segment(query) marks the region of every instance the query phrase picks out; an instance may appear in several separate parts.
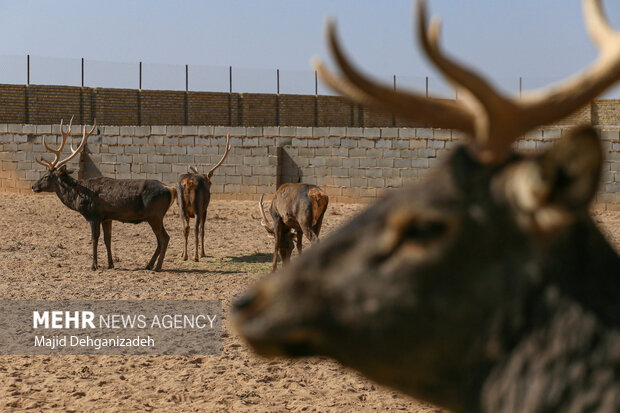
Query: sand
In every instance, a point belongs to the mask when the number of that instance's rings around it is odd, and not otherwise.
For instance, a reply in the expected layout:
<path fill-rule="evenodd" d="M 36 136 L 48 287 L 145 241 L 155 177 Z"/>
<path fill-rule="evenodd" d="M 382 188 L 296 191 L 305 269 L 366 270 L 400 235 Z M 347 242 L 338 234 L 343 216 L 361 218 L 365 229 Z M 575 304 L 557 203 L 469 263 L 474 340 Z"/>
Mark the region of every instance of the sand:
<path fill-rule="evenodd" d="M 91 271 L 90 226 L 79 214 L 66 208 L 53 194 L 36 196 L 0 194 L 0 299 L 111 299 L 221 299 L 224 310 L 223 353 L 216 356 L 0 356 L 0 411 L 111 411 L 157 411 L 346 412 L 395 411 L 436 412 L 440 410 L 375 384 L 355 372 L 326 359 L 286 360 L 265 360 L 254 355 L 232 331 L 227 317 L 231 303 L 249 285 L 270 270 L 273 241 L 261 227 L 256 203 L 247 201 L 214 201 L 209 209 L 206 233 L 207 257 L 198 262 L 181 260 L 182 241 L 181 222 L 174 206 L 164 222 L 171 238 L 162 273 L 143 270 L 155 247 L 155 238 L 147 224 L 137 225 L 114 223 L 112 239 L 116 269 Z M 335 229 L 362 209 L 362 205 L 333 204 L 329 206 L 324 223 L 323 235 Z M 616 245 L 620 245 L 620 213 L 603 211 L 593 215 Z M 105 249 L 102 238 L 99 245 L 99 266 L 106 265 Z M 190 241 L 190 258 L 194 244 Z"/>

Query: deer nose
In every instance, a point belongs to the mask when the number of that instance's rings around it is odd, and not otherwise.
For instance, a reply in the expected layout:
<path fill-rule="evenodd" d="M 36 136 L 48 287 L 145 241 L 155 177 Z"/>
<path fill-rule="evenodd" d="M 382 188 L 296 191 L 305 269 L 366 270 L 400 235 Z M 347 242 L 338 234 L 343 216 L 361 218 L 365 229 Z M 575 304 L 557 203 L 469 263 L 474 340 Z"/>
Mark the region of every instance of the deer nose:
<path fill-rule="evenodd" d="M 251 307 L 253 302 L 257 301 L 259 294 L 256 288 L 244 294 L 233 303 L 233 309 L 236 311 L 242 311 L 246 310 Z"/>

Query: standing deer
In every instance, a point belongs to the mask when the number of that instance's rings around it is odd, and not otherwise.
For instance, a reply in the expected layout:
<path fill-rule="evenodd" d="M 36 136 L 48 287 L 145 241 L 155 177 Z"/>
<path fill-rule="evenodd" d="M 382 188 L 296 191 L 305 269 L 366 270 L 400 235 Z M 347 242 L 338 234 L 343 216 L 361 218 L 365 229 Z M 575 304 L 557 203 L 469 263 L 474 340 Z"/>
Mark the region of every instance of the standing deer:
<path fill-rule="evenodd" d="M 433 19 L 428 31 L 424 3 L 418 2 L 419 34 L 423 50 L 445 77 L 457 86 L 463 99 L 455 102 L 392 89 L 372 81 L 352 67 L 338 43 L 332 23 L 328 27 L 329 44 L 343 75 L 332 74 L 318 61 L 316 67 L 323 79 L 334 89 L 354 102 L 436 127 L 451 128 L 464 132 L 470 142 L 457 149 L 419 185 L 392 191 L 280 272 L 264 278 L 234 304 L 233 316 L 239 332 L 258 353 L 267 356 L 330 356 L 383 384 L 457 412 L 620 412 L 620 258 L 594 223 L 588 211 L 601 177 L 602 151 L 597 131 L 589 126 L 575 127 L 543 153 L 527 156 L 513 152 L 510 145 L 529 130 L 561 120 L 590 102 L 620 79 L 620 34 L 609 27 L 598 0 L 583 0 L 586 25 L 602 55 L 589 70 L 552 89 L 524 95 L 522 99 L 504 97 L 481 76 L 445 55 L 439 45 L 439 22 Z"/>
<path fill-rule="evenodd" d="M 179 194 L 178 203 L 183 226 L 183 230 L 185 242 L 182 256 L 183 260 L 188 260 L 187 246 L 190 229 L 189 224 L 191 218 L 196 217 L 195 224 L 195 254 L 194 259 L 197 263 L 199 260 L 198 250 L 201 245 L 201 257 L 205 257 L 204 240 L 204 228 L 206 220 L 207 210 L 210 200 L 211 179 L 215 170 L 224 162 L 231 148 L 229 144 L 230 136 L 228 133 L 226 141 L 225 151 L 219 162 L 206 174 L 200 174 L 195 167 L 189 166 L 192 172 L 183 174 L 179 176 L 177 185 Z M 199 230 L 200 232 L 200 242 L 199 241 Z"/>
<path fill-rule="evenodd" d="M 66 165 L 82 151 L 96 127 L 96 121 L 88 134 L 84 126 L 81 141 L 77 149 L 71 145 L 71 155 L 64 160 L 60 160 L 62 151 L 71 132 L 72 117 L 66 133 L 61 119 L 60 126 L 62 138 L 60 145 L 56 150 L 47 145 L 43 136 L 43 146 L 56 157 L 53 161 L 35 159 L 36 162 L 46 167 L 48 172 L 32 186 L 33 192 L 55 192 L 61 201 L 68 207 L 78 212 L 90 223 L 91 229 L 93 252 L 92 270 L 97 270 L 97 249 L 101 226 L 103 228 L 105 245 L 107 250 L 108 268 L 114 268 L 111 247 L 112 220 L 130 223 L 148 222 L 157 238 L 157 248 L 146 268 L 151 270 L 156 261 L 155 271 L 161 270 L 169 239 L 163 224 L 165 214 L 176 197 L 176 188 L 168 187 L 155 180 L 122 180 L 105 177 L 99 177 L 82 180 L 75 180 L 70 175 L 73 171 L 67 170 Z"/>
<path fill-rule="evenodd" d="M 263 206 L 263 195 L 260 196 L 259 207 L 262 217 L 261 224 L 275 239 L 272 271 L 277 270 L 277 258 L 279 253 L 284 264 L 289 261 L 294 247 L 292 230 L 296 231 L 296 243 L 298 252 L 302 253 L 302 238 L 304 234 L 311 243 L 317 243 L 320 232 L 323 218 L 328 205 L 328 197 L 318 186 L 300 183 L 287 183 L 282 185 L 277 189 L 269 210 L 273 220 L 273 226 L 268 221 Z"/>

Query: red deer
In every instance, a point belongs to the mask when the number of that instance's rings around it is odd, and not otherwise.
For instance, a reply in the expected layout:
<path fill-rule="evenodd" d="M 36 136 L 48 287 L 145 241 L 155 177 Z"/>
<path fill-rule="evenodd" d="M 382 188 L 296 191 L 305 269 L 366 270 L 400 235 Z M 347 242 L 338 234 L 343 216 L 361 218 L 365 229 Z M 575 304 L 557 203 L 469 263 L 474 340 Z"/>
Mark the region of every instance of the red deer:
<path fill-rule="evenodd" d="M 296 242 L 298 253 L 302 253 L 302 238 L 304 234 L 311 243 L 318 241 L 323 218 L 328 205 L 328 197 L 318 186 L 300 183 L 287 183 L 281 185 L 277 190 L 271 204 L 270 211 L 273 221 L 273 226 L 268 221 L 263 206 L 263 195 L 260 196 L 259 207 L 262 217 L 261 224 L 275 239 L 272 271 L 276 271 L 278 252 L 284 265 L 289 260 L 293 250 L 293 229 L 296 233 Z"/>
<path fill-rule="evenodd" d="M 597 0 L 584 0 L 585 25 L 602 54 L 589 70 L 552 89 L 525 94 L 521 99 L 502 96 L 480 75 L 449 58 L 439 46 L 439 21 L 433 20 L 428 30 L 423 1 L 418 3 L 419 37 L 426 55 L 458 89 L 463 100 L 449 101 L 391 89 L 367 78 L 350 64 L 337 40 L 333 25 L 328 25 L 329 44 L 342 75 L 333 74 L 317 61 L 317 71 L 330 86 L 354 102 L 436 127 L 450 128 L 463 132 L 469 143 L 456 148 L 421 184 L 394 190 L 279 272 L 262 279 L 235 303 L 233 314 L 238 331 L 257 352 L 265 356 L 329 356 L 383 384 L 457 412 L 620 412 L 620 258 L 590 217 L 589 208 L 597 190 L 602 164 L 602 146 L 596 129 L 583 125 L 565 133 L 552 147 L 536 155 L 515 154 L 510 145 L 529 130 L 559 121 L 587 104 L 620 79 L 620 33 L 612 31 Z"/>
<path fill-rule="evenodd" d="M 35 161 L 47 168 L 47 173 L 32 186 L 33 192 L 55 192 L 64 205 L 80 213 L 90 223 L 93 249 L 92 269 L 97 270 L 97 249 L 101 226 L 103 227 L 104 239 L 107 251 L 108 268 L 114 268 L 111 247 L 112 220 L 128 223 L 148 222 L 157 238 L 157 248 L 146 268 L 151 270 L 157 261 L 155 271 L 161 270 L 169 239 L 163 224 L 165 214 L 176 197 L 176 188 L 168 187 L 156 180 L 123 180 L 104 177 L 99 177 L 82 180 L 76 180 L 69 175 L 74 171 L 67 170 L 66 165 L 83 150 L 89 137 L 95 130 L 96 122 L 88 134 L 84 126 L 81 141 L 77 149 L 71 145 L 71 155 L 64 160 L 60 160 L 62 151 L 71 132 L 71 121 L 66 133 L 61 120 L 60 129 L 62 139 L 58 149 L 53 149 L 43 140 L 44 147 L 56 157 L 52 162 L 42 158 Z"/>
<path fill-rule="evenodd" d="M 182 256 L 183 260 L 188 260 L 187 246 L 190 229 L 189 224 L 191 218 L 196 217 L 195 224 L 195 252 L 194 261 L 199 262 L 198 250 L 201 245 L 201 257 L 205 257 L 204 240 L 204 228 L 206 220 L 207 210 L 210 200 L 211 179 L 215 170 L 224 162 L 231 148 L 229 144 L 230 135 L 227 135 L 225 151 L 221 159 L 207 174 L 200 174 L 196 168 L 189 166 L 192 172 L 183 174 L 179 176 L 177 185 L 178 191 L 178 203 L 180 210 L 180 214 L 183 224 L 183 230 L 185 242 Z M 200 242 L 199 241 L 199 230 L 200 232 Z"/>

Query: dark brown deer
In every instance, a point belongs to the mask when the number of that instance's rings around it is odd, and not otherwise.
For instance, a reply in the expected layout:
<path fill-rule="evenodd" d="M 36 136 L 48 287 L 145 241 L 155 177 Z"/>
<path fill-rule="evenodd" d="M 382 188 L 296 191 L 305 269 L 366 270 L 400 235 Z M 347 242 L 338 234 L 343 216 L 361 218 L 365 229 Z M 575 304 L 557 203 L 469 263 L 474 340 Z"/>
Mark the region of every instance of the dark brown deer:
<path fill-rule="evenodd" d="M 43 136 L 43 144 L 48 151 L 54 154 L 55 159 L 51 162 L 42 158 L 35 161 L 48 169 L 47 173 L 32 186 L 33 192 L 55 192 L 61 201 L 68 207 L 78 212 L 90 223 L 91 229 L 93 252 L 92 270 L 97 270 L 97 249 L 101 226 L 103 228 L 105 245 L 107 250 L 108 268 L 114 268 L 111 247 L 112 220 L 130 223 L 148 222 L 157 238 L 157 248 L 146 268 L 151 270 L 157 260 L 155 271 L 161 270 L 169 239 L 163 224 L 165 214 L 176 197 L 176 188 L 168 187 L 156 180 L 122 180 L 103 177 L 99 177 L 82 180 L 76 180 L 69 175 L 74 171 L 67 170 L 66 164 L 80 153 L 86 145 L 88 138 L 95 130 L 96 122 L 88 134 L 84 126 L 81 141 L 77 149 L 71 145 L 71 155 L 64 160 L 60 160 L 62 151 L 71 132 L 71 121 L 66 133 L 61 120 L 60 129 L 62 140 L 57 150 L 47 145 Z"/>
<path fill-rule="evenodd" d="M 428 31 L 423 1 L 419 3 L 419 38 L 428 57 L 459 90 L 463 101 L 447 101 L 399 91 L 373 82 L 352 67 L 337 42 L 333 25 L 328 26 L 329 44 L 343 75 L 334 75 L 319 62 L 316 68 L 327 83 L 352 101 L 436 127 L 451 128 L 464 132 L 471 143 L 458 148 L 418 186 L 394 190 L 279 272 L 264 278 L 236 303 L 233 314 L 239 332 L 260 355 L 328 356 L 359 370 L 374 380 L 457 412 L 619 412 L 620 404 L 620 259 L 587 212 L 601 176 L 602 152 L 598 132 L 588 125 L 574 128 L 543 153 L 527 156 L 513 152 L 510 145 L 520 136 L 536 127 L 559 121 L 590 102 L 620 79 L 620 34 L 611 30 L 598 0 L 584 0 L 585 18 L 590 35 L 601 50 L 601 57 L 589 70 L 552 90 L 535 92 L 517 100 L 501 96 L 485 79 L 446 56 L 438 44 L 439 24 L 433 20 Z"/>
<path fill-rule="evenodd" d="M 293 240 L 293 231 L 296 231 L 296 242 L 298 253 L 302 253 L 302 238 L 304 234 L 311 243 L 317 243 L 320 232 L 323 218 L 328 205 L 329 198 L 318 186 L 300 183 L 287 183 L 282 185 L 277 189 L 269 210 L 273 220 L 272 226 L 266 216 L 263 205 L 263 195 L 260 196 L 259 207 L 262 217 L 261 224 L 275 240 L 272 271 L 277 270 L 277 258 L 279 253 L 284 265 L 289 260 L 294 247 Z"/>
<path fill-rule="evenodd" d="M 231 148 L 229 144 L 230 135 L 227 135 L 225 150 L 223 155 L 219 162 L 206 174 L 200 174 L 195 167 L 190 166 L 191 173 L 186 173 L 179 176 L 177 185 L 178 191 L 178 204 L 183 225 L 184 243 L 184 247 L 182 257 L 184 261 L 188 259 L 187 247 L 190 228 L 190 218 L 196 217 L 195 224 L 195 254 L 194 259 L 197 263 L 199 260 L 198 250 L 201 245 L 201 258 L 206 256 L 204 244 L 204 228 L 206 220 L 207 211 L 210 200 L 211 179 L 215 171 L 225 160 Z M 200 233 L 200 243 L 199 240 L 199 231 Z"/>

